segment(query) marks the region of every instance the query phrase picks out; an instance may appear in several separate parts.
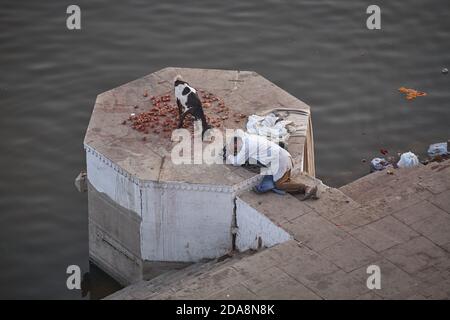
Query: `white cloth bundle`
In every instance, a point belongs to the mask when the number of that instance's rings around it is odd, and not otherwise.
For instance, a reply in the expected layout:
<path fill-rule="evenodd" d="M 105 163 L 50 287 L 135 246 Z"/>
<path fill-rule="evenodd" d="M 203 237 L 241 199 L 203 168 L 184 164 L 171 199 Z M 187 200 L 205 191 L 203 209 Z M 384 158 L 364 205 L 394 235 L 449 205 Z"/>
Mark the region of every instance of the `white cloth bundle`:
<path fill-rule="evenodd" d="M 291 132 L 295 131 L 295 128 L 290 126 L 294 122 L 285 120 L 278 121 L 279 117 L 272 113 L 268 114 L 269 115 L 263 116 L 253 115 L 249 116 L 248 121 L 246 127 L 248 133 L 266 137 L 270 140 L 276 140 L 286 142 Z"/>

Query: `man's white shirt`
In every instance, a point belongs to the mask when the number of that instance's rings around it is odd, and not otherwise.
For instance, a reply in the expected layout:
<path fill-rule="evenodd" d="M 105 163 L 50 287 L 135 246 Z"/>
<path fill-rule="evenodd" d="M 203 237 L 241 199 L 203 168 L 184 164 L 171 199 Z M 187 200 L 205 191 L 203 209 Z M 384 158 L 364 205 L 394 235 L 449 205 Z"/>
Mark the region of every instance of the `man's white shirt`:
<path fill-rule="evenodd" d="M 267 167 L 262 169 L 261 173 L 265 175 L 273 175 L 273 180 L 276 181 L 282 177 L 286 171 L 292 169 L 293 163 L 292 158 L 289 152 L 278 145 L 262 136 L 244 133 L 241 137 L 242 139 L 242 145 L 236 156 L 232 154 L 228 154 L 227 159 L 228 163 L 237 166 L 243 165 L 248 160 L 250 164 L 256 164 L 258 161 Z M 227 151 L 231 153 L 229 147 Z"/>

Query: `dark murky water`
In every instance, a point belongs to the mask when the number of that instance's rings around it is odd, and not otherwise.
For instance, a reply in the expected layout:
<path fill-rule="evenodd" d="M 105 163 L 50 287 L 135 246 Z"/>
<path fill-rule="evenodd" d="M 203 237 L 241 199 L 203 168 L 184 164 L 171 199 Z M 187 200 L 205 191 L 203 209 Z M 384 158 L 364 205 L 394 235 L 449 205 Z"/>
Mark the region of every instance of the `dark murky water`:
<path fill-rule="evenodd" d="M 82 30 L 74 32 L 65 29 L 66 7 L 74 2 L 54 1 L 2 1 L 0 5 L 0 102 L 1 109 L 0 172 L 0 298 L 81 298 L 81 292 L 66 290 L 66 266 L 77 263 L 85 273 L 91 269 L 94 286 L 91 298 L 98 298 L 116 289 L 116 285 L 88 263 L 87 198 L 73 187 L 73 179 L 85 165 L 82 141 L 97 94 L 167 66 L 176 66 L 255 70 L 312 106 L 318 176 L 331 186 L 340 186 L 365 174 L 369 169 L 360 159 L 376 157 L 381 147 L 393 152 L 411 150 L 423 156 L 429 143 L 450 139 L 450 75 L 441 75 L 441 68 L 450 66 L 450 6 L 448 0 L 375 1 L 382 8 L 382 31 L 370 31 L 365 28 L 366 8 L 371 2 L 356 0 L 326 1 L 185 1 L 179 4 L 169 1 L 131 1 L 127 3 L 107 1 L 75 1 L 82 8 Z M 400 85 L 427 91 L 429 96 L 406 102 L 396 90 Z"/>

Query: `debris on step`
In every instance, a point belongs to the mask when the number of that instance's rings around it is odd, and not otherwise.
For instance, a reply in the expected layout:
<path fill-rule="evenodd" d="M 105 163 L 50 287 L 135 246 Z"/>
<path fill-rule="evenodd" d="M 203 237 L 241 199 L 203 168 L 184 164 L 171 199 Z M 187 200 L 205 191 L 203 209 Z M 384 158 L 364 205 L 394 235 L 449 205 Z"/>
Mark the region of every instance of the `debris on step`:
<path fill-rule="evenodd" d="M 390 164 L 386 159 L 377 157 L 377 158 L 372 159 L 370 164 L 371 172 L 377 171 L 381 171 L 387 168 Z"/>
<path fill-rule="evenodd" d="M 444 156 L 448 154 L 448 147 L 447 142 L 440 142 L 442 143 L 438 143 L 432 144 L 430 145 L 427 152 L 428 156 L 432 158 L 438 156 Z"/>
<path fill-rule="evenodd" d="M 417 156 L 413 153 L 409 151 L 409 152 L 404 153 L 400 156 L 400 160 L 398 161 L 397 166 L 401 168 L 410 168 L 419 165 L 419 160 Z"/>

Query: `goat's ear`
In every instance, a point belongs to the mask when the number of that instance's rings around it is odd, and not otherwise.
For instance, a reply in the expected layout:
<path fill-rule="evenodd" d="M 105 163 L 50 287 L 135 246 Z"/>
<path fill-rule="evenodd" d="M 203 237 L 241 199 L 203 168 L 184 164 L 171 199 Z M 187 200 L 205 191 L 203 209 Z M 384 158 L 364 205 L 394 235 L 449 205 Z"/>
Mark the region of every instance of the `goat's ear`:
<path fill-rule="evenodd" d="M 182 76 L 178 74 L 178 76 L 177 74 L 173 80 L 174 84 L 175 83 L 178 81 L 183 81 L 183 80 Z"/>

